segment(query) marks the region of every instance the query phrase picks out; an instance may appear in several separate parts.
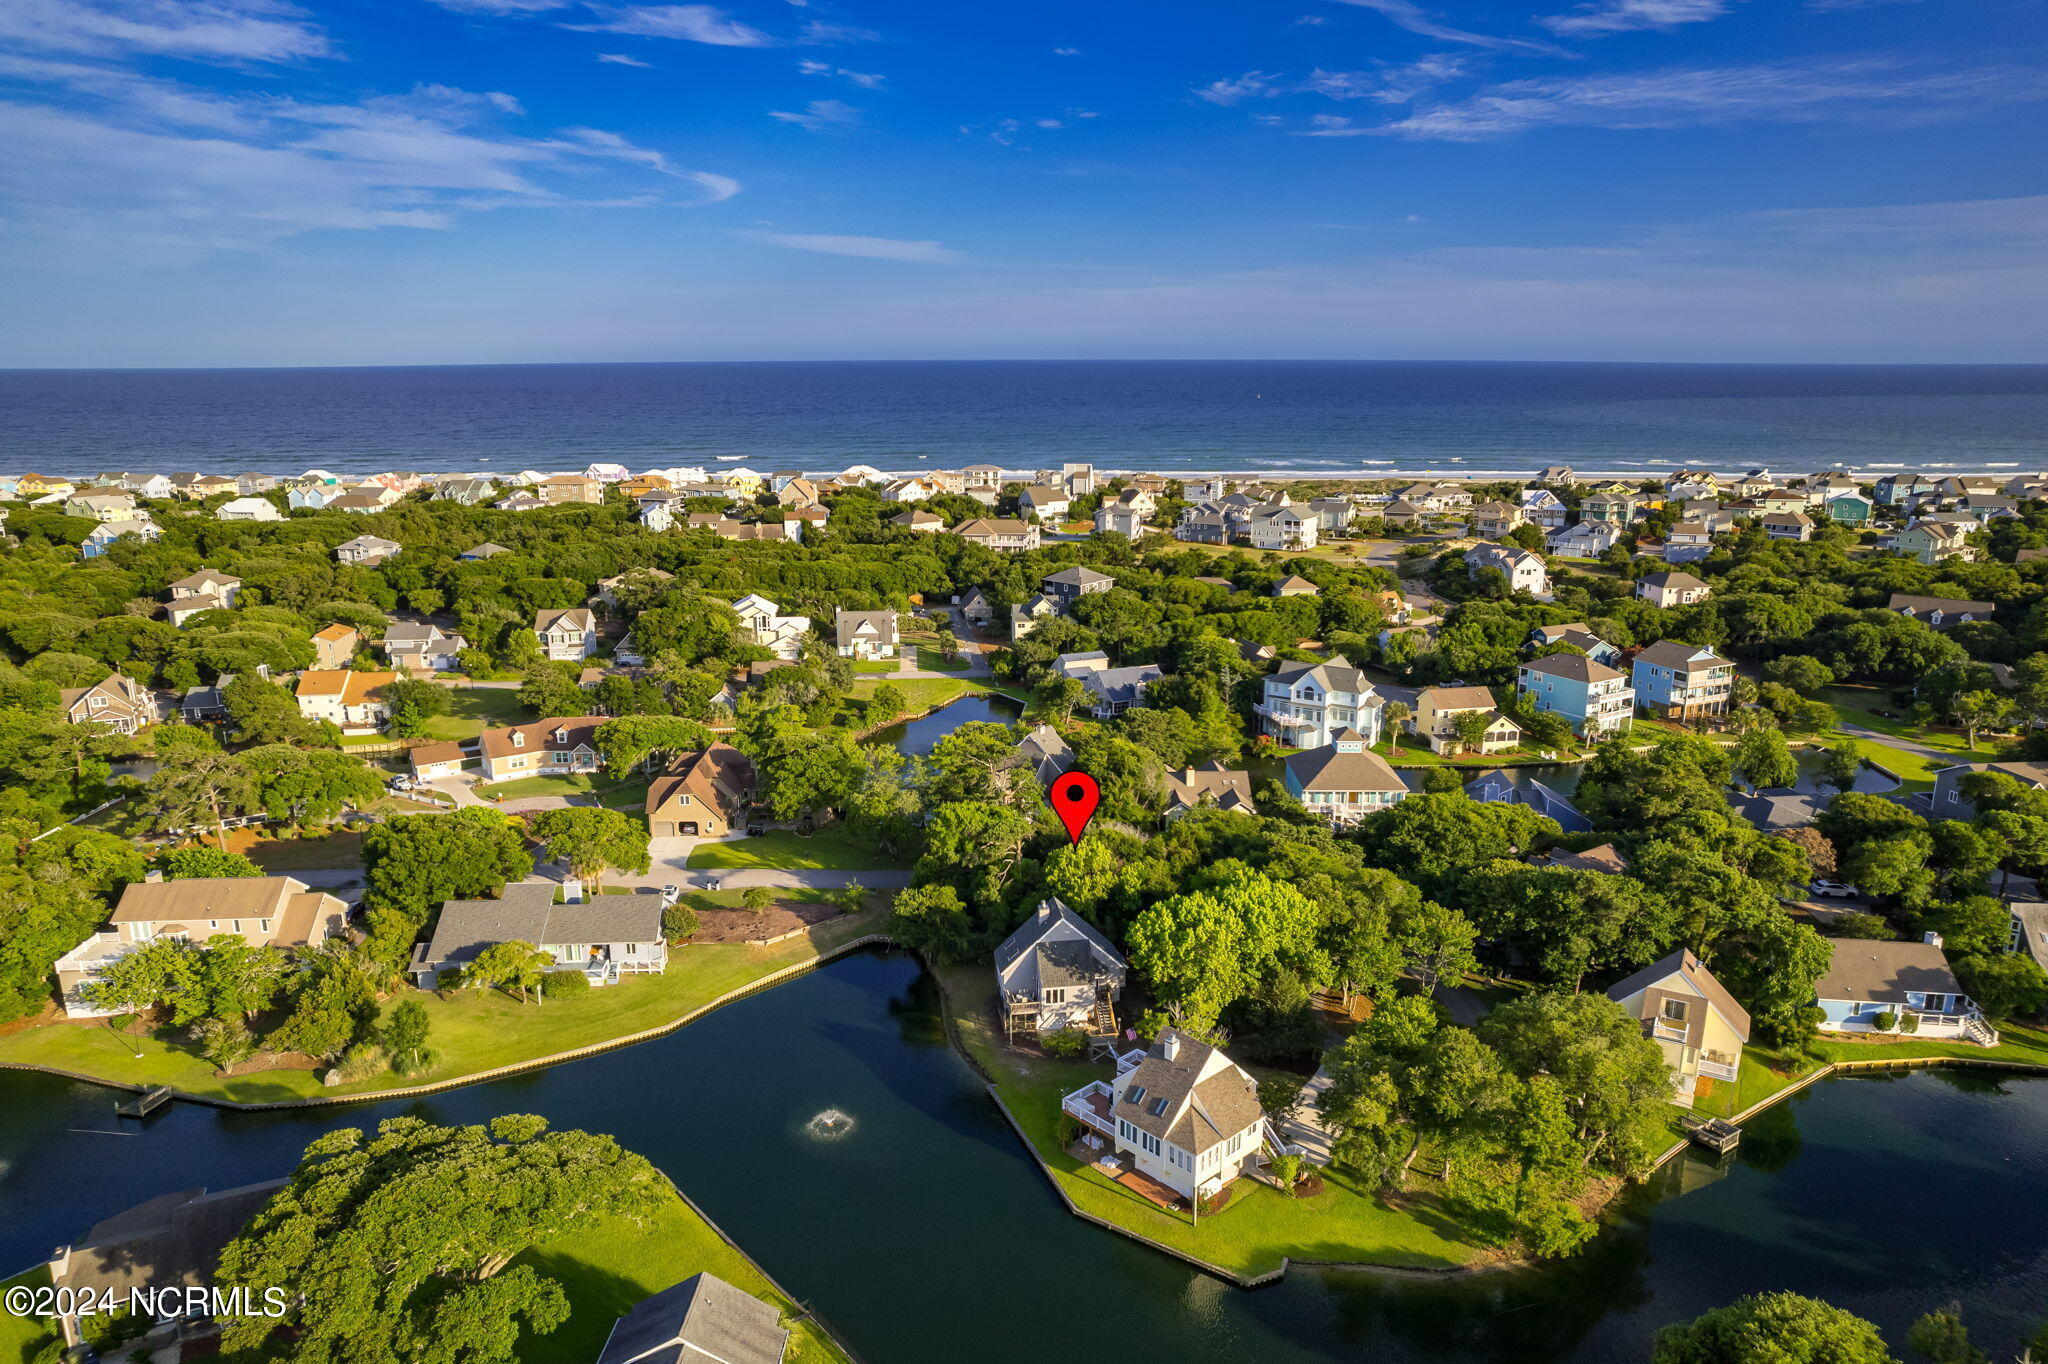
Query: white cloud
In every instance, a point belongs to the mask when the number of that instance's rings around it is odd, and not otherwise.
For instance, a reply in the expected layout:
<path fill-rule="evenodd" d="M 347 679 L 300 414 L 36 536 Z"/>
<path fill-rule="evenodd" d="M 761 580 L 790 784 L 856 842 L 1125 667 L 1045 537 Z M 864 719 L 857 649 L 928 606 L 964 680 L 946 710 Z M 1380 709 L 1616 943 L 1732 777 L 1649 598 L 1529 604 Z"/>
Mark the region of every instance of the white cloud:
<path fill-rule="evenodd" d="M 0 207 L 16 252 L 120 263 L 187 260 L 210 251 L 248 248 L 315 230 L 449 227 L 470 213 L 513 207 L 631 206 L 718 202 L 740 191 L 730 177 L 672 165 L 664 155 L 604 130 L 581 128 L 538 139 L 502 127 L 523 114 L 519 101 L 504 92 L 472 92 L 435 84 L 352 102 L 311 102 L 270 95 L 229 96 L 129 73 L 73 64 L 6 59 L 0 72 L 60 90 L 67 103 L 0 102 Z M 651 172 L 688 187 L 686 195 L 667 197 L 643 179 L 622 195 L 571 194 L 570 185 L 600 172 L 609 162 L 628 178 Z"/>
<path fill-rule="evenodd" d="M 564 25 L 574 31 L 614 33 L 689 41 L 708 45 L 755 48 L 775 45 L 777 40 L 760 30 L 731 18 L 725 11 L 703 4 L 614 6 L 594 4 L 589 6 L 600 22 Z"/>
<path fill-rule="evenodd" d="M 643 69 L 653 69 L 652 64 L 629 55 L 608 53 L 598 53 L 595 59 L 600 63 L 614 64 Z"/>
<path fill-rule="evenodd" d="M 1230 106 L 1249 98 L 1260 97 L 1274 92 L 1271 78 L 1266 72 L 1252 71 L 1238 77 L 1218 79 L 1194 91 L 1195 98 L 1220 106 Z"/>
<path fill-rule="evenodd" d="M 1379 103 L 1393 105 L 1409 103 L 1442 83 L 1461 77 L 1466 72 L 1466 63 L 1458 57 L 1435 53 L 1405 65 L 1391 66 L 1372 71 L 1328 71 L 1317 68 L 1301 83 L 1304 90 L 1338 100 L 1366 99 Z"/>
<path fill-rule="evenodd" d="M 1523 39 L 1498 37 L 1450 27 L 1435 21 L 1413 0 L 1337 0 L 1341 3 L 1370 10 L 1380 14 L 1399 27 L 1424 36 L 1486 48 L 1555 51 L 1547 44 Z"/>
<path fill-rule="evenodd" d="M 830 255 L 920 263 L 952 263 L 964 258 L 960 252 L 935 241 L 916 241 L 867 236 L 771 233 L 757 233 L 758 239 L 795 250 Z"/>
<path fill-rule="evenodd" d="M 571 0 L 431 0 L 437 5 L 460 12 L 500 16 L 539 13 L 564 8 Z"/>
<path fill-rule="evenodd" d="M 878 41 L 880 36 L 874 30 L 813 20 L 804 24 L 799 41 L 814 45 L 835 45 Z"/>
<path fill-rule="evenodd" d="M 768 117 L 813 132 L 852 127 L 860 122 L 861 111 L 837 99 L 809 101 L 802 112 L 770 110 Z"/>
<path fill-rule="evenodd" d="M 1039 118 L 1034 121 L 1034 126 L 1046 130 L 1057 130 L 1065 126 L 1061 119 L 1053 118 Z"/>
<path fill-rule="evenodd" d="M 2048 100 L 2048 88 L 2034 71 L 1992 67 L 1958 70 L 1913 69 L 1896 60 L 1866 59 L 1825 63 L 1661 70 L 1635 75 L 1546 78 L 1496 84 L 1464 100 L 1423 106 L 1405 118 L 1380 126 L 1379 133 L 1417 140 L 1481 141 L 1546 126 L 1585 126 L 1618 129 L 1649 129 L 1754 122 L 1829 122 L 1849 119 L 1898 125 L 1931 121 L 2007 104 Z"/>
<path fill-rule="evenodd" d="M 1570 12 L 1538 18 L 1536 22 L 1561 36 L 1592 37 L 1643 29 L 1669 29 L 1683 24 L 1708 21 L 1721 17 L 1726 12 L 1728 0 L 1588 0 Z"/>
<path fill-rule="evenodd" d="M 249 61 L 280 62 L 334 55 L 328 37 L 297 8 L 278 0 L 5 0 L 0 5 L 0 40 L 31 49 L 102 56 L 150 55 L 218 62 Z"/>
<path fill-rule="evenodd" d="M 800 60 L 796 66 L 800 73 L 840 78 L 864 89 L 879 89 L 884 85 L 886 77 L 879 74 L 862 73 L 841 67 L 835 68 L 831 63 L 813 60 Z"/>
<path fill-rule="evenodd" d="M 1071 57 L 1080 55 L 1080 49 L 1073 47 L 1057 47 L 1052 50 L 1053 55 L 1067 57 Z"/>

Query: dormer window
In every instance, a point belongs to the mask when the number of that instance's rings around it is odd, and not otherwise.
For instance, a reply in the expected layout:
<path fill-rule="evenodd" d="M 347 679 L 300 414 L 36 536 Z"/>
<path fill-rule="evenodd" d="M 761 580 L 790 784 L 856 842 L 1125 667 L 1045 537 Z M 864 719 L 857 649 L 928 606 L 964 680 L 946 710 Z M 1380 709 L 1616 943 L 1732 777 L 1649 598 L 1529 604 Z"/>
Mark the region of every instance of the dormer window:
<path fill-rule="evenodd" d="M 516 748 L 524 747 L 525 737 L 522 731 L 514 730 L 511 736 L 512 745 Z"/>

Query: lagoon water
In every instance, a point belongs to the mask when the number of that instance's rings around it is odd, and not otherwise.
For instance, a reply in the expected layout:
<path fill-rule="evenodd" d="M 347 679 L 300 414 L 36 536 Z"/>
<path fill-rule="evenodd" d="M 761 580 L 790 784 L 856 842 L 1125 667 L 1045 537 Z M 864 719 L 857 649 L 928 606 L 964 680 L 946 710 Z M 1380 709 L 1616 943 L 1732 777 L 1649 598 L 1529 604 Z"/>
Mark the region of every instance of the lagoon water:
<path fill-rule="evenodd" d="M 1023 469 L 1074 459 L 1113 469 L 1288 473 L 1359 477 L 1525 475 L 1546 464 L 1570 463 L 1584 472 L 1664 472 L 1676 466 L 1809 472 L 1841 463 L 1873 475 L 1888 469 L 2017 471 L 2048 468 L 2048 366 L 1751 365 L 1288 361 L 933 362 L 558 365 L 266 370 L 0 371 L 0 471 L 79 475 L 125 469 L 271 473 L 563 469 L 605 459 L 643 468 L 731 461 L 832 473 L 859 462 L 898 472 L 992 462 Z"/>
<path fill-rule="evenodd" d="M 971 1072 L 944 1042 L 931 979 L 903 953 L 868 950 L 725 1009 L 666 1038 L 541 1072 L 419 1100 L 292 1114 L 229 1114 L 178 1103 L 144 1125 L 115 1120 L 111 1092 L 42 1075 L 0 1072 L 0 1274 L 29 1264 L 111 1212 L 171 1188 L 224 1187 L 283 1174 L 316 1132 L 406 1112 L 454 1123 L 519 1111 L 614 1134 L 666 1170 L 775 1277 L 821 1313 L 870 1364 L 1029 1363 L 1055 1349 L 1112 1347 L 1128 1357 L 1222 1364 L 1351 1360 L 1390 1364 L 1640 1364 L 1657 1327 L 1751 1291 L 1781 1287 L 1817 1295 L 1878 1321 L 1896 1345 L 1918 1313 L 1954 1300 L 1998 1358 L 2048 1313 L 2048 1165 L 2048 1082 L 1926 1073 L 1825 1082 L 1749 1125 L 1740 1158 L 1724 1171 L 1687 1159 L 1638 1196 L 1588 1252 L 1557 1267 L 1443 1283 L 1402 1282 L 1359 1272 L 1295 1271 L 1276 1286 L 1245 1293 L 1065 1214 Z M 839 1140 L 818 1140 L 808 1124 L 833 1108 L 854 1122 Z"/>

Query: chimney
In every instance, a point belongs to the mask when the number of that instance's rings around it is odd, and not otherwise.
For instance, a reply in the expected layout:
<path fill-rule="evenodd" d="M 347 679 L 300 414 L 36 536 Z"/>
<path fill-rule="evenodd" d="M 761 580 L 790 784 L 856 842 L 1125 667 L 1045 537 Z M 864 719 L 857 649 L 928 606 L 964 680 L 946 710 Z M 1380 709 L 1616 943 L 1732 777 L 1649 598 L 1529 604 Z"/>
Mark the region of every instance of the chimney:
<path fill-rule="evenodd" d="M 1177 1060 L 1181 1047 L 1181 1038 L 1178 1030 L 1168 1029 L 1160 1034 L 1159 1041 L 1162 1058 L 1168 1061 Z"/>
<path fill-rule="evenodd" d="M 1928 931 L 1923 934 L 1923 942 L 1939 949 L 1944 946 L 1944 938 L 1939 932 Z"/>
<path fill-rule="evenodd" d="M 164 873 L 159 868 L 146 871 L 144 879 L 145 883 L 153 884 L 162 883 L 164 880 Z"/>

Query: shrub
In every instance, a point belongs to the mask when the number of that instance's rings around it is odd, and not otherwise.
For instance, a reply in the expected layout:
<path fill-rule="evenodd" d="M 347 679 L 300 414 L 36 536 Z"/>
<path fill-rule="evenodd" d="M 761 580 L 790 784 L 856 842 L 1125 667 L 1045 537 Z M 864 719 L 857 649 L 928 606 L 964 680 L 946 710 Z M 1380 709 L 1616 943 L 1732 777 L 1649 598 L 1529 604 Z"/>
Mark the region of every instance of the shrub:
<path fill-rule="evenodd" d="M 387 1061 L 381 1046 L 373 1042 L 362 1042 L 347 1049 L 330 1073 L 340 1083 L 349 1083 L 370 1078 L 387 1070 Z"/>
<path fill-rule="evenodd" d="M 663 910 L 662 929 L 665 939 L 670 943 L 678 943 L 688 939 L 698 931 L 699 919 L 696 910 L 687 903 L 679 901 Z"/>
<path fill-rule="evenodd" d="M 1291 1191 L 1300 1179 L 1302 1171 L 1302 1158 L 1295 1155 L 1281 1155 L 1272 1160 L 1270 1166 L 1271 1172 L 1283 1190 Z"/>
<path fill-rule="evenodd" d="M 743 891 L 742 900 L 743 905 L 748 911 L 758 914 L 764 914 L 774 903 L 777 898 L 775 889 L 767 886 L 752 886 Z"/>
<path fill-rule="evenodd" d="M 1068 1028 L 1041 1037 L 1041 1045 L 1048 1054 L 1060 1059 L 1076 1059 L 1085 1052 L 1087 1045 L 1087 1035 L 1079 1028 Z"/>
<path fill-rule="evenodd" d="M 542 987 L 544 995 L 550 997 L 568 996 L 588 992 L 591 986 L 588 976 L 580 969 L 548 971 L 543 978 Z"/>
<path fill-rule="evenodd" d="M 1847 913 L 1836 918 L 1832 926 L 1839 937 L 1870 940 L 1889 940 L 1896 935 L 1889 921 L 1880 915 L 1865 913 Z"/>
<path fill-rule="evenodd" d="M 1873 1025 L 1877 1031 L 1890 1033 L 1898 1024 L 1898 1015 L 1889 1009 L 1878 1013 L 1873 1019 Z"/>
<path fill-rule="evenodd" d="M 225 1070 L 251 1057 L 256 1049 L 255 1039 L 240 1018 L 219 1019 L 210 1018 L 200 1021 L 193 1030 L 195 1040 L 200 1044 L 201 1054 L 219 1070 Z"/>
<path fill-rule="evenodd" d="M 1920 1015 L 1912 1013 L 1908 1013 L 1901 1016 L 1899 1022 L 1899 1031 L 1904 1034 L 1916 1034 L 1920 1026 Z"/>

